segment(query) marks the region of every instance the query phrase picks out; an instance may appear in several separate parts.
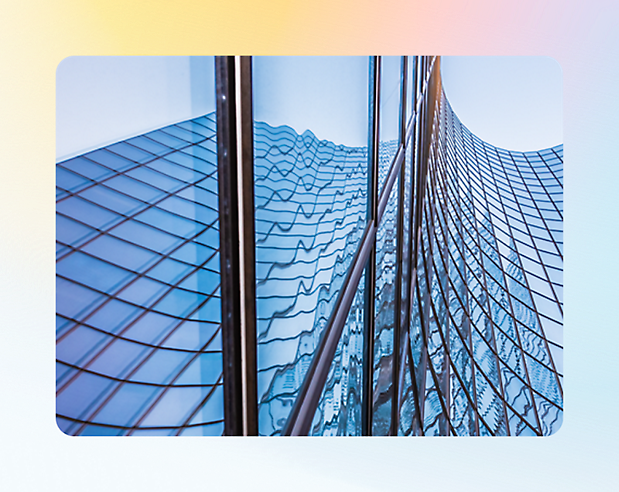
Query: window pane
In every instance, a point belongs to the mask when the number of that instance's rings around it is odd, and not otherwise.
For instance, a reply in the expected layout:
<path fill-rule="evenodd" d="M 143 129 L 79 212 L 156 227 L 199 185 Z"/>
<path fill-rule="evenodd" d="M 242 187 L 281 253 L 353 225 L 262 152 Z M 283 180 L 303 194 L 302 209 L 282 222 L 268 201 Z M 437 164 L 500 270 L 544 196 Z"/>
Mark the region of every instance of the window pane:
<path fill-rule="evenodd" d="M 254 57 L 253 62 L 255 135 L 255 207 L 256 241 L 259 433 L 268 435 L 279 434 L 282 430 L 340 288 L 343 279 L 358 246 L 366 218 L 369 59 L 360 57 Z"/>

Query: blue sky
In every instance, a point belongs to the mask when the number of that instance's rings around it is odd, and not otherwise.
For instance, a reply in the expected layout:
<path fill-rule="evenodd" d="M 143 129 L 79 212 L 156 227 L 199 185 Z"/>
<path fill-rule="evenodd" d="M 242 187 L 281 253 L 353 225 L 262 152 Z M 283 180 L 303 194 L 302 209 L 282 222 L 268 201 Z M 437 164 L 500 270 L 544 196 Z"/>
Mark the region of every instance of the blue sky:
<path fill-rule="evenodd" d="M 61 159 L 166 125 L 203 114 L 214 110 L 213 62 L 211 57 L 69 57 L 60 64 L 57 71 L 57 158 Z M 456 113 L 470 130 L 489 143 L 512 150 L 536 150 L 562 143 L 562 78 L 560 65 L 550 57 L 442 57 L 442 73 L 445 90 Z M 318 138 L 345 145 L 362 146 L 367 144 L 368 57 L 257 57 L 254 61 L 254 111 L 256 119 L 275 125 L 287 124 L 300 133 L 310 128 Z M 384 58 L 384 78 L 399 67 L 399 57 Z M 386 140 L 396 135 L 385 135 Z"/>
<path fill-rule="evenodd" d="M 493 145 L 511 150 L 537 150 L 553 146 L 563 142 L 562 85 L 562 73 L 560 65 L 551 57 L 497 56 L 452 57 L 442 57 L 441 64 L 443 86 L 453 109 L 460 119 L 474 134 Z"/>

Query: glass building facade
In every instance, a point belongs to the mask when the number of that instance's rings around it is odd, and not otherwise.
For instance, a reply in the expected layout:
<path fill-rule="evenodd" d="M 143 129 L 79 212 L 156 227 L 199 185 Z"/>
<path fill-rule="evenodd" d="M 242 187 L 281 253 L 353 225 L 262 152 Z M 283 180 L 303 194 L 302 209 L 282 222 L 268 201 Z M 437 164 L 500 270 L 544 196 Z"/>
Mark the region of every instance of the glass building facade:
<path fill-rule="evenodd" d="M 531 152 L 506 151 L 478 139 L 457 119 L 441 87 L 439 57 L 215 57 L 214 112 L 118 142 L 57 163 L 57 423 L 68 435 L 550 435 L 560 427 L 562 416 L 562 146 Z"/>

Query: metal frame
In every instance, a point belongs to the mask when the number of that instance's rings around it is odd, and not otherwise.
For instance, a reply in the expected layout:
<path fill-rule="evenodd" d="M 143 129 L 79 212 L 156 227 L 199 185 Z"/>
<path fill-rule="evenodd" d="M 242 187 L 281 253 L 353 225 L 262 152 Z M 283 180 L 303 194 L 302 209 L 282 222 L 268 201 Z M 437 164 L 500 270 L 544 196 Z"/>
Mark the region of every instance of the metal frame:
<path fill-rule="evenodd" d="M 395 285 L 393 358 L 392 371 L 392 392 L 391 415 L 390 435 L 394 436 L 398 433 L 400 409 L 399 404 L 399 384 L 401 352 L 401 319 L 402 297 L 402 286 L 403 274 L 402 270 L 404 213 L 404 198 L 407 131 L 406 115 L 407 111 L 407 92 L 408 58 L 402 56 L 400 105 L 400 147 L 402 151 L 404 165 L 400 165 L 399 177 L 398 206 L 396 233 L 397 240 L 396 251 L 396 263 L 397 267 Z"/>
<path fill-rule="evenodd" d="M 374 241 L 366 264 L 364 317 L 363 378 L 362 413 L 362 436 L 372 436 L 373 371 L 374 367 L 375 303 L 376 246 Z M 377 228 L 378 202 L 378 157 L 380 106 L 381 58 L 376 56 L 371 59 L 370 68 L 369 132 L 368 151 L 368 205 L 367 220 Z"/>
<path fill-rule="evenodd" d="M 217 100 L 217 129 L 220 229 L 220 251 L 221 291 L 225 435 L 257 435 L 256 340 L 255 263 L 253 157 L 253 129 L 251 57 L 216 57 L 215 65 Z"/>

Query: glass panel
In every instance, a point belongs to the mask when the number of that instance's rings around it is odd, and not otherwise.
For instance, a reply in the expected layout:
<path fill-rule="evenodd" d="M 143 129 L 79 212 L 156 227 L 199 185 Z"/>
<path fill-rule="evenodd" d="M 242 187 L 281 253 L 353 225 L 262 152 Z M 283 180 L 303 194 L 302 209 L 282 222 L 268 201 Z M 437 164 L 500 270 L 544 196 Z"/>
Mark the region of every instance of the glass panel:
<path fill-rule="evenodd" d="M 398 187 L 394 185 L 379 227 L 376 234 L 376 274 L 375 297 L 375 332 L 374 341 L 373 400 L 372 404 L 373 414 L 372 435 L 388 435 L 391 423 L 391 409 L 393 394 L 393 375 L 398 373 L 393 367 L 393 344 L 395 324 L 396 290 L 396 278 L 398 266 L 396 262 L 398 197 L 399 191 Z"/>
<path fill-rule="evenodd" d="M 381 77 L 380 106 L 379 147 L 379 196 L 381 192 L 389 171 L 391 163 L 396 154 L 399 145 L 401 113 L 400 108 L 402 73 L 402 58 L 395 56 L 382 57 Z"/>
<path fill-rule="evenodd" d="M 273 435 L 281 432 L 308 367 L 347 270 L 358 246 L 366 221 L 369 59 L 360 57 L 253 57 L 254 101 L 255 186 L 259 431 L 262 435 Z"/>
<path fill-rule="evenodd" d="M 192 151 L 208 139 L 215 141 L 215 107 L 214 80 L 210 80 L 211 93 L 196 95 L 207 114 L 118 142 L 59 164 L 59 183 L 74 188 L 91 179 L 91 186 L 78 196 L 58 200 L 58 242 L 78 249 L 65 251 L 58 262 L 57 312 L 73 322 L 58 330 L 57 359 L 78 367 L 79 371 L 59 363 L 57 409 L 62 429 L 70 435 L 134 435 L 147 434 L 178 435 L 181 431 L 193 435 L 221 435 L 223 429 L 222 364 L 219 297 L 213 297 L 220 285 L 216 152 L 216 145 Z M 188 66 L 200 66 L 204 76 L 214 78 L 214 59 L 207 57 L 191 60 L 187 57 Z M 87 287 L 113 295 L 105 298 Z M 137 82 L 125 79 L 124 90 Z M 190 79 L 185 79 L 186 88 L 191 94 Z M 137 64 L 148 63 L 142 58 L 135 58 Z M 131 114 L 134 108 L 128 106 L 126 114 Z M 169 60 L 158 57 L 153 63 Z M 110 63 L 109 59 L 101 57 L 102 63 Z M 166 388 L 169 383 L 179 387 Z M 70 419 L 85 421 L 69 423 Z"/>
<path fill-rule="evenodd" d="M 325 386 L 323 390 L 311 428 L 310 434 L 321 436 L 360 436 L 362 431 L 361 410 L 363 387 L 364 311 L 365 297 L 365 270 L 361 279 L 338 344 Z"/>

